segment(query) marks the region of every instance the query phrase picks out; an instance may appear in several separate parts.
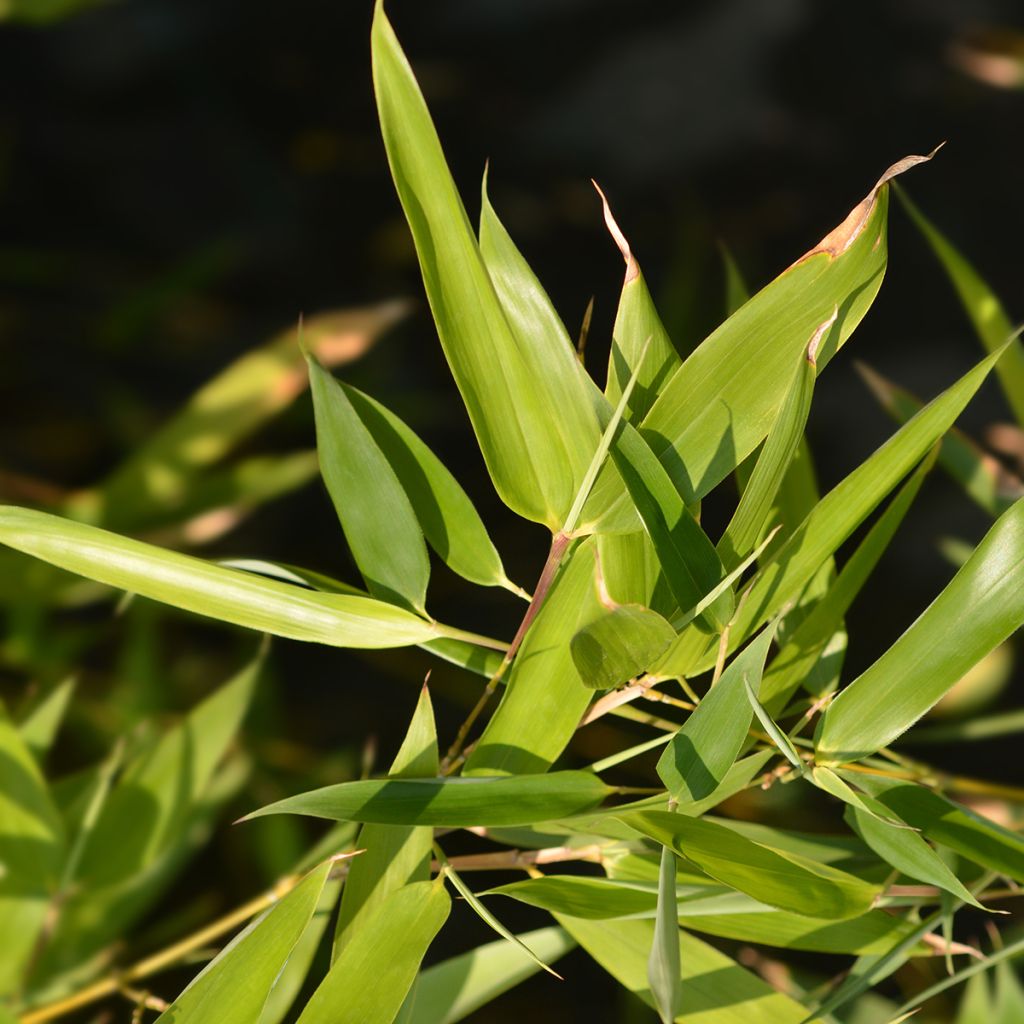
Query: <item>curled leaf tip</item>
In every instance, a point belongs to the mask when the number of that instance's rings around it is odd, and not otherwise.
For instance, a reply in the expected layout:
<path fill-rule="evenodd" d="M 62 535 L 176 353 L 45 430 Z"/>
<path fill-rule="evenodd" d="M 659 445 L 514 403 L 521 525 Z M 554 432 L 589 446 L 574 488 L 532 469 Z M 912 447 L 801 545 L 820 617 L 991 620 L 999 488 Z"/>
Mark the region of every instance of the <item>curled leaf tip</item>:
<path fill-rule="evenodd" d="M 620 251 L 626 263 L 626 270 L 625 283 L 627 284 L 638 277 L 640 272 L 638 263 L 632 253 L 628 242 L 612 214 L 608 200 L 604 192 L 595 180 L 591 180 L 602 202 L 605 224 Z"/>
<path fill-rule="evenodd" d="M 809 341 L 806 353 L 807 360 L 813 367 L 817 367 L 817 356 L 818 348 L 822 340 L 828 331 L 836 321 L 838 317 L 838 304 L 836 304 L 830 316 L 817 327 Z"/>
<path fill-rule="evenodd" d="M 926 155 L 909 155 L 891 165 L 879 178 L 865 198 L 851 210 L 846 219 L 830 232 L 814 247 L 795 262 L 800 263 L 809 258 L 823 252 L 833 259 L 843 254 L 859 236 L 873 211 L 879 191 L 890 181 L 916 165 L 930 161 L 945 143 L 941 143 Z"/>

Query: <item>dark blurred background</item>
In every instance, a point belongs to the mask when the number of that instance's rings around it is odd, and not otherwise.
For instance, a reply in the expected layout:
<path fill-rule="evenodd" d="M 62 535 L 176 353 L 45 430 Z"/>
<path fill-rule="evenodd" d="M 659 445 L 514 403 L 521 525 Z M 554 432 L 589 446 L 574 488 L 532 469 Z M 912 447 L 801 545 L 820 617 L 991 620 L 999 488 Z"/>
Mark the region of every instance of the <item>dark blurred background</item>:
<path fill-rule="evenodd" d="M 97 480 L 220 367 L 305 314 L 421 293 L 418 270 L 378 136 L 369 67 L 370 1 L 119 0 L 39 24 L 0 24 L 0 468 L 74 488 Z M 600 379 L 621 278 L 622 262 L 604 229 L 590 176 L 605 187 L 681 351 L 694 346 L 723 316 L 724 286 L 718 243 L 728 245 L 753 289 L 767 282 L 838 222 L 892 161 L 949 142 L 936 161 L 906 177 L 906 188 L 1003 296 L 1012 317 L 1020 314 L 1024 94 L 1012 62 L 996 56 L 1024 25 L 1024 10 L 1013 0 L 877 0 L 824 4 L 806 0 L 630 0 L 390 0 L 388 11 L 416 71 L 472 217 L 486 159 L 494 202 L 574 333 L 593 295 L 590 367 Z M 888 278 L 872 311 L 818 388 L 809 434 L 824 487 L 838 481 L 892 431 L 851 368 L 855 356 L 928 398 L 974 363 L 980 348 L 930 252 L 893 204 Z M 319 761 L 351 774 L 369 732 L 378 737 L 381 763 L 390 761 L 429 662 L 416 651 L 362 658 L 280 642 L 253 729 L 285 790 Z M 444 457 L 482 509 L 514 580 L 530 585 L 546 552 L 542 530 L 515 522 L 492 492 L 422 301 L 416 313 L 345 374 L 407 418 Z M 953 572 L 935 549 L 940 536 L 980 539 L 987 520 L 938 474 L 929 483 L 851 620 L 850 672 L 867 663 L 899 634 Z M 272 557 L 355 578 L 328 500 L 316 484 L 263 510 L 210 553 Z M 219 654 L 227 667 L 242 648 L 232 634 L 173 615 L 162 627 L 168 695 L 151 697 L 160 712 L 188 705 L 215 681 L 194 670 Z M 431 606 L 438 617 L 505 636 L 515 627 L 516 605 L 504 595 L 479 594 L 438 570 Z M 628 1019 L 610 1006 L 610 984 L 595 978 L 592 1007 L 560 1005 L 558 987 L 544 978 L 487 1011 L 486 1020 L 510 1019 L 532 998 L 534 1019 Z M 203 864 L 224 908 L 242 900 L 259 882 L 240 834 L 224 839 Z M 1010 742 L 934 753 L 934 759 L 1009 781 L 1023 776 Z M 478 684 L 443 666 L 434 675 L 440 723 L 450 736 Z M 310 445 L 313 415 L 305 397 L 258 442 L 261 451 Z M 975 432 L 1007 415 L 997 388 L 988 386 L 964 419 Z M 117 658 L 103 646 L 86 658 L 99 696 Z M 622 736 L 595 732 L 574 755 L 585 763 Z M 37 0 L 36 15 L 71 4 Z M 467 945 L 477 926 L 462 913 Z"/>

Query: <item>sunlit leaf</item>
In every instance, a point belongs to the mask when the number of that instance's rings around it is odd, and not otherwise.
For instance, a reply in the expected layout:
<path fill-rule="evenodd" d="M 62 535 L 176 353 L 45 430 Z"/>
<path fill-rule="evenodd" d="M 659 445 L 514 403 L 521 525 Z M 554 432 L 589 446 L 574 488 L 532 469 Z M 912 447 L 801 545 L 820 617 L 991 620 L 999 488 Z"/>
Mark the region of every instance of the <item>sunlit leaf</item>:
<path fill-rule="evenodd" d="M 76 678 L 69 677 L 40 691 L 20 713 L 18 723 L 18 730 L 24 742 L 37 760 L 41 760 L 50 749 L 63 720 L 76 686 Z"/>
<path fill-rule="evenodd" d="M 236 937 L 191 983 L 158 1019 L 158 1024 L 202 1024 L 215 1020 L 222 1024 L 249 1024 L 258 1021 L 271 989 L 316 910 L 331 864 L 327 861 L 306 876 L 295 888 Z"/>
<path fill-rule="evenodd" d="M 775 629 L 768 627 L 736 656 L 669 744 L 658 763 L 658 774 L 668 789 L 678 800 L 696 800 L 709 796 L 720 784 L 738 756 L 746 740 L 752 717 L 752 710 L 744 691 L 743 680 L 745 676 L 757 688 Z"/>
<path fill-rule="evenodd" d="M 1024 498 L 1002 515 L 946 588 L 884 655 L 841 692 L 825 713 L 816 747 L 818 759 L 826 763 L 840 763 L 866 756 L 891 742 L 914 723 L 981 658 L 1012 634 L 1024 620 Z"/>
<path fill-rule="evenodd" d="M 648 961 L 648 977 L 652 997 L 663 1024 L 671 1024 L 683 1006 L 682 980 L 680 973 L 680 943 L 676 891 L 676 856 L 668 847 L 662 847 L 654 933 Z"/>
<path fill-rule="evenodd" d="M 362 1024 L 392 1024 L 412 984 L 426 951 L 449 915 L 451 901 L 439 877 L 433 881 L 415 882 L 393 892 L 370 912 L 342 951 L 300 1015 L 298 1024 L 336 1024 L 340 1021 L 358 1021 Z"/>
<path fill-rule="evenodd" d="M 248 815 L 249 819 L 269 814 L 290 813 L 331 819 L 393 824 L 465 827 L 477 825 L 527 824 L 574 813 L 593 807 L 612 791 L 595 774 L 579 771 L 558 771 L 540 775 L 493 776 L 370 780 L 357 781 L 325 787 L 278 801 Z"/>
<path fill-rule="evenodd" d="M 393 602 L 423 613 L 430 568 L 424 537 L 412 506 L 389 461 L 363 423 L 341 385 L 311 357 L 308 361 L 317 432 L 317 445 L 322 475 L 354 558 L 372 596 Z"/>
<path fill-rule="evenodd" d="M 580 677 L 586 686 L 597 689 L 612 688 L 632 678 L 653 665 L 675 639 L 676 632 L 667 621 L 651 609 L 632 604 L 623 604 L 608 608 L 602 616 L 587 625 L 573 636 L 570 646 L 573 660 Z"/>
<path fill-rule="evenodd" d="M 338 646 L 361 647 L 387 647 L 418 643 L 443 635 L 443 629 L 395 606 L 365 597 L 319 593 L 230 569 L 44 513 L 7 506 L 0 508 L 0 542 L 61 568 L 196 613 L 276 635 Z"/>

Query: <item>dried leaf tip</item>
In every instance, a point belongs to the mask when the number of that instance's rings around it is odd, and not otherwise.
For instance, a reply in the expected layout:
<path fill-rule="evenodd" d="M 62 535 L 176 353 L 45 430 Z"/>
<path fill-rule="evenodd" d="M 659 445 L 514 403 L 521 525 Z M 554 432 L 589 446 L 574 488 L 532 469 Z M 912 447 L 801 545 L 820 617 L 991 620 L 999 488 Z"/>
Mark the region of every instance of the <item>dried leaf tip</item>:
<path fill-rule="evenodd" d="M 807 360 L 812 366 L 817 367 L 817 351 L 822 339 L 838 318 L 838 304 L 836 304 L 829 318 L 824 321 L 817 327 L 808 344 L 806 355 Z"/>
<path fill-rule="evenodd" d="M 844 221 L 831 231 L 814 247 L 795 262 L 799 263 L 819 253 L 826 253 L 833 259 L 843 254 L 859 236 L 873 211 L 880 189 L 893 179 L 916 165 L 930 161 L 945 143 L 942 142 L 926 155 L 912 155 L 905 157 L 891 165 L 880 177 L 865 198 L 853 208 Z"/>
<path fill-rule="evenodd" d="M 591 180 L 602 202 L 604 218 L 606 225 L 626 263 L 625 285 L 639 277 L 640 271 L 639 266 L 631 251 L 629 244 L 617 223 L 610 209 L 610 205 L 604 192 L 595 180 Z"/>

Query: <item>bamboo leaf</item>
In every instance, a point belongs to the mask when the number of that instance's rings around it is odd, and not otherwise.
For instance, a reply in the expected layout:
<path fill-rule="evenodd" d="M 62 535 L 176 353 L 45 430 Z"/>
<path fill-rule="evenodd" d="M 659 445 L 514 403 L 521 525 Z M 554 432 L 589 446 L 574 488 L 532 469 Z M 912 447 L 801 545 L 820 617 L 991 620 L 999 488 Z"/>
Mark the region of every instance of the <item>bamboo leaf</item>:
<path fill-rule="evenodd" d="M 298 1024 L 335 1024 L 339 1021 L 358 1021 L 362 1024 L 390 1024 L 398 1014 L 429 946 L 450 914 L 450 900 L 440 877 L 432 881 L 415 882 L 395 891 L 375 907 L 342 951 L 300 1015 Z"/>
<path fill-rule="evenodd" d="M 887 548 L 917 494 L 932 463 L 926 458 L 900 490 L 854 551 L 835 580 L 790 636 L 764 673 L 759 698 L 769 714 L 781 714 L 797 687 L 813 682 L 810 676 L 813 668 L 826 654 L 827 646 L 840 628 L 845 615 Z"/>
<path fill-rule="evenodd" d="M 955 288 L 980 340 L 987 351 L 994 352 L 1002 348 L 1014 328 L 1000 300 L 972 266 L 909 198 L 904 189 L 898 189 L 897 194 L 902 204 L 942 265 Z M 1024 345 L 1016 339 L 996 369 L 1000 383 L 1018 422 L 1024 422 Z"/>
<path fill-rule="evenodd" d="M 494 286 L 499 273 L 493 257 L 486 265 L 453 182 L 422 95 L 381 5 L 377 2 L 371 36 L 374 80 L 381 128 L 395 184 L 416 244 L 427 294 L 444 351 L 468 411 L 491 477 L 502 499 L 519 514 L 556 530 L 563 522 L 597 443 L 599 429 L 570 348 L 556 368 L 559 350 L 546 339 L 527 345 L 513 327 Z M 491 231 L 496 246 L 503 240 Z"/>
<path fill-rule="evenodd" d="M 639 374 L 638 386 L 628 404 L 629 420 L 638 421 L 646 415 L 665 383 L 681 364 L 681 360 L 664 327 L 656 309 L 646 281 L 625 237 L 616 223 L 604 193 L 598 188 L 602 203 L 605 223 L 627 266 L 613 329 L 605 394 L 610 402 L 616 403 L 624 392 L 627 382 L 633 374 Z"/>
<path fill-rule="evenodd" d="M 778 851 L 751 841 L 728 828 L 702 819 L 656 811 L 641 811 L 619 816 L 624 823 L 673 850 L 717 880 L 774 907 L 800 914 L 833 920 L 859 916 L 869 910 L 879 890 L 854 876 L 795 854 Z"/>
<path fill-rule="evenodd" d="M 763 728 L 777 748 L 794 768 L 802 773 L 805 769 L 804 763 L 789 738 L 773 720 L 761 704 L 745 674 L 742 680 L 744 692 L 753 711 Z"/>
<path fill-rule="evenodd" d="M 734 634 L 741 637 L 797 597 L 819 568 L 929 451 L 966 406 L 999 358 L 997 353 L 986 358 L 930 403 L 824 497 L 782 546 L 755 582 L 734 627 Z"/>
<path fill-rule="evenodd" d="M 469 952 L 438 963 L 421 972 L 398 1017 L 395 1024 L 456 1024 L 541 969 L 503 940 L 476 947 Z M 554 962 L 573 948 L 575 943 L 562 928 L 550 926 L 518 935 L 519 939 L 533 949 L 542 960 Z"/>
<path fill-rule="evenodd" d="M 310 356 L 308 363 L 316 422 L 318 454 L 323 477 L 354 558 L 372 596 L 401 605 L 425 615 L 425 595 L 431 571 L 423 534 L 412 506 L 389 461 L 363 423 L 341 385 Z"/>
<path fill-rule="evenodd" d="M 572 658 L 571 643 L 574 634 L 604 613 L 593 584 L 593 538 L 587 538 L 571 548 L 513 663 L 500 704 L 464 765 L 462 776 L 543 772 L 559 757 L 571 739 L 594 693 L 581 680 Z"/>
<path fill-rule="evenodd" d="M 258 1021 L 271 989 L 315 912 L 331 866 L 331 862 L 326 862 L 306 875 L 303 881 L 234 939 L 191 983 L 158 1019 L 157 1024 L 202 1024 L 215 1020 L 220 1024 L 249 1024 Z"/>
<path fill-rule="evenodd" d="M 679 801 L 704 799 L 716 790 L 739 755 L 746 741 L 752 714 L 743 686 L 744 677 L 750 677 L 758 685 L 775 630 L 773 626 L 766 628 L 733 660 L 674 737 L 658 762 L 658 774 L 671 794 Z"/>
<path fill-rule="evenodd" d="M 525 824 L 564 816 L 592 808 L 613 791 L 595 775 L 580 771 L 558 771 L 540 775 L 495 776 L 367 780 L 338 784 L 290 797 L 262 808 L 246 816 L 247 820 L 268 814 L 291 813 L 331 819 L 398 825 L 424 825 L 457 827 Z"/>
<path fill-rule="evenodd" d="M 816 371 L 815 355 L 810 352 L 801 357 L 776 420 L 769 431 L 750 478 L 743 490 L 740 501 L 717 547 L 725 565 L 733 566 L 755 547 L 770 524 L 770 514 L 778 491 L 802 438 L 811 404 Z M 815 333 L 818 338 L 832 325 L 827 320 Z"/>
<path fill-rule="evenodd" d="M 364 597 L 318 593 L 237 571 L 48 514 L 4 505 L 0 510 L 0 543 L 91 579 L 209 617 L 280 636 L 338 646 L 374 648 L 421 643 L 443 634 L 443 628 L 390 604 Z"/>
<path fill-rule="evenodd" d="M 863 757 L 890 743 L 916 721 L 946 693 L 967 670 L 1013 633 L 1024 620 L 1024 498 L 1000 517 L 952 581 L 890 649 L 837 697 L 825 713 L 816 747 L 818 759 L 825 763 L 841 763 Z"/>
<path fill-rule="evenodd" d="M 904 828 L 895 828 L 883 821 L 876 815 L 852 806 L 846 816 L 847 821 L 868 845 L 887 863 L 904 875 L 930 885 L 934 885 L 966 903 L 981 909 L 985 909 L 938 855 L 918 833 Z"/>
<path fill-rule="evenodd" d="M 77 683 L 75 677 L 68 677 L 40 691 L 22 711 L 18 721 L 18 730 L 23 740 L 37 761 L 41 761 L 49 751 L 62 723 Z"/>
<path fill-rule="evenodd" d="M 648 976 L 651 994 L 663 1024 L 671 1024 L 682 1009 L 683 1002 L 682 981 L 679 968 L 680 960 L 680 945 L 676 890 L 676 857 L 668 847 L 662 847 L 654 933 L 648 960 Z"/>
<path fill-rule="evenodd" d="M 336 959 L 373 909 L 394 891 L 411 882 L 429 880 L 433 831 L 428 827 L 379 824 L 366 824 L 361 828 L 357 844 L 366 851 L 352 861 L 345 883 L 336 925 L 333 958 Z M 389 778 L 435 777 L 440 769 L 433 710 L 428 690 L 423 686 L 405 738 L 391 766 Z"/>
<path fill-rule="evenodd" d="M 475 507 L 460 485 L 432 451 L 401 419 L 377 401 L 347 384 L 341 382 L 341 387 L 404 488 L 428 543 L 454 572 L 471 582 L 486 586 L 494 585 L 520 592 L 507 578 L 500 558 Z"/>
<path fill-rule="evenodd" d="M 911 783 L 895 782 L 857 773 L 858 783 L 913 828 L 919 829 L 924 837 L 961 855 L 982 866 L 1024 882 L 1024 838 L 1008 830 L 929 789 Z"/>
<path fill-rule="evenodd" d="M 550 967 L 531 949 L 518 937 L 511 932 L 496 918 L 471 889 L 446 862 L 443 870 L 454 886 L 470 907 L 488 926 L 503 938 L 518 948 L 541 969 L 562 980 L 561 976 Z"/>

